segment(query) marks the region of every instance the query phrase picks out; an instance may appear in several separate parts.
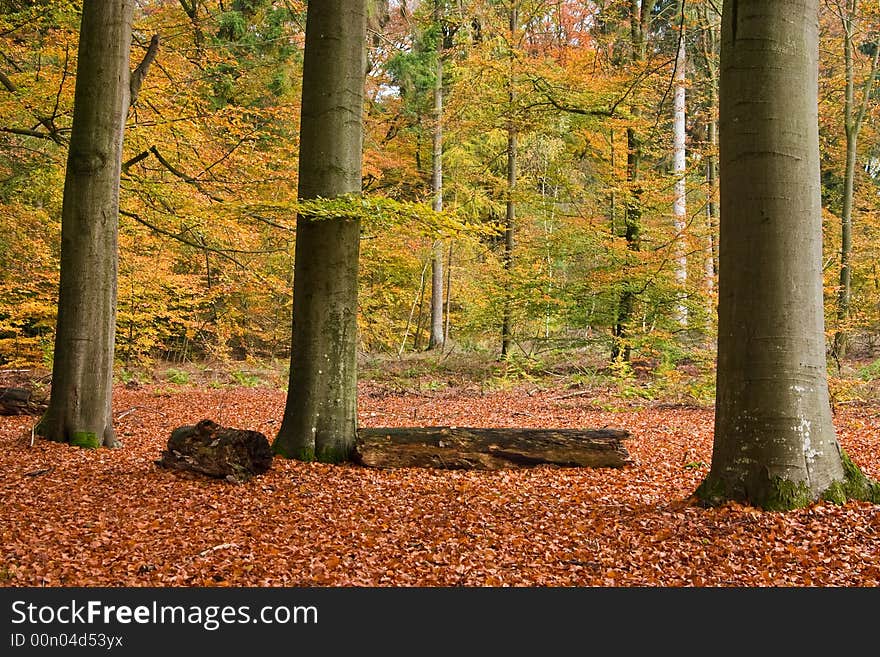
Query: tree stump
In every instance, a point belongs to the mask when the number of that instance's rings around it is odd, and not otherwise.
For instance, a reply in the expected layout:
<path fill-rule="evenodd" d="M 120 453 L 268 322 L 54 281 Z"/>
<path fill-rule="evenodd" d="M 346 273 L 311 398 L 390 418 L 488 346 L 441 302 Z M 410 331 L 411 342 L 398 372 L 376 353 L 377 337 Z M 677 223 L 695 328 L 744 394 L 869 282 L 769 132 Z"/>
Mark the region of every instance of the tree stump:
<path fill-rule="evenodd" d="M 26 388 L 16 387 L 0 387 L 0 415 L 40 415 L 47 409 L 47 400 L 34 398 L 32 391 Z"/>
<path fill-rule="evenodd" d="M 192 471 L 212 477 L 241 482 L 268 471 L 271 466 L 273 454 L 269 441 L 264 434 L 254 431 L 222 427 L 211 420 L 206 419 L 193 426 L 182 426 L 173 430 L 161 458 L 155 462 L 159 466 L 171 469 Z"/>
<path fill-rule="evenodd" d="M 620 441 L 630 436 L 628 431 L 620 429 L 533 429 L 511 428 L 423 427 L 399 428 L 363 428 L 358 431 L 355 460 L 365 466 L 381 468 L 412 467 L 447 469 L 486 469 L 519 468 L 547 465 L 562 467 L 622 467 L 631 463 L 630 455 Z"/>

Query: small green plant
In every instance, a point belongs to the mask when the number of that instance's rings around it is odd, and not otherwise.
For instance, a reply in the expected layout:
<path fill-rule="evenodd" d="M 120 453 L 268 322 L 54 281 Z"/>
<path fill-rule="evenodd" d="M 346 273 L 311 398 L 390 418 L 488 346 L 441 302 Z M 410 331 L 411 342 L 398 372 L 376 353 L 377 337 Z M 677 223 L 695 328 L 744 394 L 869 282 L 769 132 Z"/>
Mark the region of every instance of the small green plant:
<path fill-rule="evenodd" d="M 865 381 L 872 381 L 880 378 L 880 359 L 874 360 L 874 362 L 859 369 L 859 377 Z"/>
<path fill-rule="evenodd" d="M 236 370 L 231 373 L 231 376 L 238 385 L 246 387 L 257 387 L 263 383 L 262 379 L 257 375 L 255 373 L 244 370 Z"/>
<path fill-rule="evenodd" d="M 189 374 L 185 371 L 173 368 L 170 368 L 166 371 L 165 376 L 166 380 L 177 385 L 184 385 L 189 383 L 190 379 Z"/>

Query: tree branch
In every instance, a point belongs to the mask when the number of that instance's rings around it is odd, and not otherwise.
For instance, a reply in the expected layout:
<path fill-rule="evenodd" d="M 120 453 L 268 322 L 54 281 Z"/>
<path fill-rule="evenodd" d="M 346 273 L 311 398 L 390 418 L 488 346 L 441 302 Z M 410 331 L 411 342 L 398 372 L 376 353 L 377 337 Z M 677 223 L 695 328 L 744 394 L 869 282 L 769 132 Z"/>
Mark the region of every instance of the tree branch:
<path fill-rule="evenodd" d="M 136 104 L 140 89 L 150 67 L 158 52 L 160 39 L 158 34 L 153 35 L 147 50 L 141 62 L 132 72 L 130 78 L 130 97 L 129 106 L 133 108 Z"/>

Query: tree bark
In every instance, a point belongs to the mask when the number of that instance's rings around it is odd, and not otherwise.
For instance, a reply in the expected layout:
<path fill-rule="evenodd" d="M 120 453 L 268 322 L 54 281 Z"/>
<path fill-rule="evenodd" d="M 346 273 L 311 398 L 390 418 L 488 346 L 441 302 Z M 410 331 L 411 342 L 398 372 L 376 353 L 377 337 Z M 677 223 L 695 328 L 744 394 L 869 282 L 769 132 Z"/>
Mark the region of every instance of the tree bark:
<path fill-rule="evenodd" d="M 289 386 L 283 421 L 273 446 L 277 454 L 290 458 L 336 462 L 349 460 L 355 442 L 357 377 L 356 362 L 358 266 L 360 221 L 357 217 L 317 219 L 301 214 L 297 219 L 293 301 L 293 326 Z M 300 199 L 331 198 L 360 192 L 363 136 L 362 120 L 366 50 L 366 0 L 326 0 L 308 5 L 303 80 L 298 192 Z"/>
<path fill-rule="evenodd" d="M 504 238 L 503 266 L 507 278 L 502 309 L 501 346 L 501 357 L 509 356 L 512 337 L 512 301 L 510 289 L 513 266 L 513 254 L 515 245 L 516 205 L 515 195 L 517 180 L 518 129 L 513 115 L 515 110 L 516 94 L 513 66 L 513 55 L 514 41 L 519 24 L 518 5 L 514 2 L 510 10 L 509 20 L 510 42 L 509 46 L 511 50 L 508 98 L 509 107 L 507 153 L 507 193 Z"/>
<path fill-rule="evenodd" d="M 443 212 L 443 170 L 442 165 L 443 143 L 443 40 L 441 36 L 438 42 L 437 61 L 435 70 L 434 101 L 433 147 L 432 152 L 432 184 L 433 200 L 432 207 L 435 212 Z M 432 272 L 431 325 L 429 349 L 442 348 L 445 340 L 443 316 L 443 241 L 437 240 L 432 248 Z M 439 30 L 441 25 L 441 0 L 434 0 L 434 20 Z"/>
<path fill-rule="evenodd" d="M 66 173 L 62 211 L 61 262 L 59 300 L 50 403 L 35 432 L 49 439 L 89 448 L 118 445 L 112 423 L 111 406 L 116 316 L 118 207 L 124 126 L 129 103 L 129 56 L 133 0 L 119 0 L 110 3 L 99 0 L 83 0 L 73 121 Z"/>
<path fill-rule="evenodd" d="M 838 360 L 845 355 L 850 313 L 852 278 L 851 264 L 854 193 L 859 135 L 865 118 L 880 58 L 880 40 L 876 41 L 870 71 L 865 80 L 861 101 L 857 108 L 855 93 L 854 41 L 858 0 L 848 0 L 841 9 L 841 19 L 844 37 L 845 98 L 844 103 L 844 128 L 846 143 L 846 149 L 841 221 L 841 243 L 839 283 L 837 305 L 837 328 L 833 340 L 833 353 Z"/>
<path fill-rule="evenodd" d="M 274 457 L 266 435 L 256 431 L 223 427 L 210 420 L 203 420 L 193 426 L 184 426 L 174 429 L 160 458 L 154 463 L 165 468 L 190 471 L 235 482 L 243 482 L 270 469 Z"/>
<path fill-rule="evenodd" d="M 678 301 L 676 307 L 676 319 L 680 326 L 684 327 L 688 326 L 688 309 L 684 302 L 686 297 L 687 271 L 687 247 L 685 236 L 687 221 L 686 192 L 686 47 L 683 23 L 680 32 L 675 67 L 674 86 L 673 170 L 675 176 L 673 210 L 675 238 L 675 277 Z"/>
<path fill-rule="evenodd" d="M 697 495 L 710 505 L 733 499 L 768 509 L 788 509 L 804 506 L 833 490 L 837 498 L 849 478 L 831 419 L 825 356 L 822 276 L 822 225 L 817 102 L 818 84 L 818 0 L 726 0 L 723 7 L 720 95 L 721 212 L 718 353 L 715 434 L 711 468 Z"/>
<path fill-rule="evenodd" d="M 624 235 L 629 251 L 637 252 L 641 250 L 641 223 L 642 215 L 641 198 L 642 192 L 640 178 L 642 154 L 642 142 L 635 126 L 631 124 L 627 129 L 627 193 L 624 212 L 625 231 Z M 636 294 L 634 283 L 625 277 L 624 286 L 618 301 L 617 314 L 613 332 L 612 360 L 620 360 L 629 361 L 631 353 L 630 327 L 635 309 Z M 632 46 L 631 63 L 637 65 L 644 63 L 647 52 L 647 35 L 653 10 L 656 0 L 629 0 L 629 17 Z M 629 109 L 634 123 L 639 120 L 641 109 L 636 103 Z"/>
<path fill-rule="evenodd" d="M 631 463 L 629 455 L 621 441 L 629 436 L 628 431 L 615 429 L 540 429 L 441 427 L 409 427 L 405 428 L 363 428 L 358 431 L 357 459 L 362 465 L 381 468 L 404 467 L 417 467 L 447 469 L 499 469 L 553 465 L 563 467 L 622 467 Z"/>

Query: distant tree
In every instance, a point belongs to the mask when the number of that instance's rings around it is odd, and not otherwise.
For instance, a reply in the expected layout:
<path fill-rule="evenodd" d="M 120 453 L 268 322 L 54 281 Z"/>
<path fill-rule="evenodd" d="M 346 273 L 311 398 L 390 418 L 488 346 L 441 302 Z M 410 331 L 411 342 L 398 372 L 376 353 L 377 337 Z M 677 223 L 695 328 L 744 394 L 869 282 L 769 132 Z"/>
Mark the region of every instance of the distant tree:
<path fill-rule="evenodd" d="M 35 432 L 48 439 L 90 448 L 118 445 L 112 425 L 111 404 L 114 356 L 117 280 L 117 231 L 123 135 L 129 103 L 129 55 L 133 1 L 83 0 L 74 110 L 64 189 L 62 220 L 60 287 L 50 403 Z"/>
<path fill-rule="evenodd" d="M 818 82 L 818 0 L 771 2 L 763 0 L 726 0 L 723 5 L 720 92 L 721 213 L 717 387 L 714 447 L 711 470 L 696 493 L 710 505 L 733 499 L 768 509 L 800 508 L 822 497 L 838 502 L 853 498 L 880 501 L 880 485 L 866 479 L 840 449 L 831 419 L 825 352 L 822 277 L 822 229 L 817 100 Z"/>
<path fill-rule="evenodd" d="M 301 214 L 297 217 L 293 301 L 293 327 L 288 395 L 282 425 L 274 443 L 275 452 L 284 457 L 327 462 L 345 461 L 350 457 L 356 436 L 357 382 L 356 360 L 358 270 L 360 222 L 357 217 L 319 218 Z M 366 65 L 366 0 L 327 0 L 308 4 L 302 95 L 298 192 L 300 199 L 331 198 L 361 192 L 364 80 Z"/>

